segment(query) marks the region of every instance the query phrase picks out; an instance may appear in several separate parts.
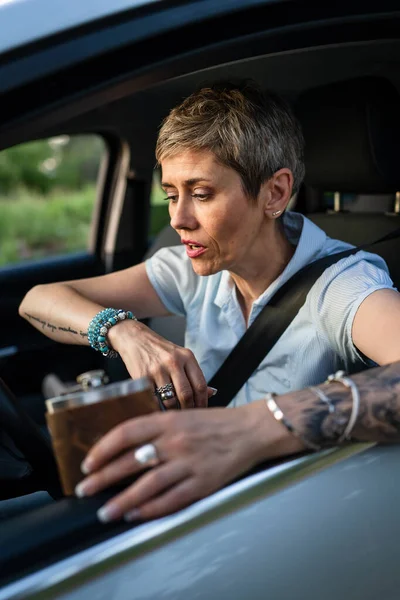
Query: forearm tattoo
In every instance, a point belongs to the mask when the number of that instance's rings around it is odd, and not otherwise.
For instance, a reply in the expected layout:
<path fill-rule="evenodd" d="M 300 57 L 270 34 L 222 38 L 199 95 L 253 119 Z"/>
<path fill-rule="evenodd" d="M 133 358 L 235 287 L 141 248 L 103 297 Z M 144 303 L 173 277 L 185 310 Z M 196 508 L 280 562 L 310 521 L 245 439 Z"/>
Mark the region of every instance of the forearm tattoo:
<path fill-rule="evenodd" d="M 351 376 L 358 387 L 360 394 L 360 411 L 351 436 L 352 441 L 372 441 L 388 443 L 400 442 L 400 361 L 386 366 L 376 368 Z M 279 397 L 278 404 L 285 416 L 291 423 L 295 431 L 302 437 L 324 447 L 336 445 L 338 439 L 343 432 L 350 417 L 352 405 L 352 398 L 350 390 L 340 383 L 331 383 L 318 386 L 329 398 L 335 407 L 334 412 L 330 412 L 328 406 L 320 400 L 316 394 L 310 389 Z"/>
<path fill-rule="evenodd" d="M 87 338 L 87 332 L 81 331 L 83 330 L 78 331 L 74 329 L 69 326 L 68 327 L 62 326 L 58 326 L 54 324 L 25 312 L 25 315 L 29 320 L 34 321 L 40 324 L 42 330 L 49 329 L 54 333 L 56 330 L 60 331 L 74 335 L 78 335 L 82 338 Z"/>

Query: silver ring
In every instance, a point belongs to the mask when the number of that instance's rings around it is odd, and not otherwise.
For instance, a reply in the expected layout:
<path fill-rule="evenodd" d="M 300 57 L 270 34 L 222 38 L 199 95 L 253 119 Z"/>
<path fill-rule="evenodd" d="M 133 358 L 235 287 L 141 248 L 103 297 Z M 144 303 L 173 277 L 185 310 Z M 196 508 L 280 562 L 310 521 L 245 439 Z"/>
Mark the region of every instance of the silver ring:
<path fill-rule="evenodd" d="M 170 390 L 165 390 L 160 393 L 160 397 L 162 401 L 168 400 L 174 398 L 175 396 L 175 395 L 174 391 Z"/>
<path fill-rule="evenodd" d="M 156 390 L 160 395 L 162 392 L 171 391 L 175 394 L 175 389 L 172 383 L 171 382 L 157 388 L 156 389 Z"/>
<path fill-rule="evenodd" d="M 150 443 L 141 446 L 134 451 L 135 460 L 139 463 L 144 466 L 153 466 L 157 465 L 160 461 L 157 450 L 154 444 Z"/>
<path fill-rule="evenodd" d="M 174 386 L 171 382 L 161 387 L 156 388 L 157 395 L 158 393 L 163 400 L 163 394 L 169 394 L 165 396 L 165 399 L 169 399 L 175 396 L 176 394 Z"/>

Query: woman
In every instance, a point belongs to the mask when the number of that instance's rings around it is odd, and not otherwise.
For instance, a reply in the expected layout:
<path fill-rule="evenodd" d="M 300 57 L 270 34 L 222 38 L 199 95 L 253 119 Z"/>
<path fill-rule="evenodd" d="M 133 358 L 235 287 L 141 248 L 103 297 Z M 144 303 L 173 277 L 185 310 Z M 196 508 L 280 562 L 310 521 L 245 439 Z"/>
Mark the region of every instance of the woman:
<path fill-rule="evenodd" d="M 173 110 L 162 125 L 155 152 L 162 171 L 162 186 L 168 199 L 172 226 L 179 233 L 183 246 L 163 249 L 145 263 L 106 276 L 34 287 L 21 303 L 20 313 L 52 338 L 65 343 L 88 344 L 107 355 L 118 351 L 132 377 L 148 376 L 163 397 L 186 408 L 204 408 L 213 391 L 206 384 L 276 290 L 304 265 L 349 246 L 331 239 L 303 216 L 284 211 L 293 193 L 297 191 L 304 175 L 302 134 L 296 120 L 283 101 L 271 94 L 264 96 L 253 86 L 222 84 L 198 91 Z M 99 512 L 99 519 L 152 517 L 171 512 L 209 493 L 261 460 L 321 445 L 326 438 L 331 444 L 355 432 L 357 390 L 351 388 L 353 402 L 343 383 L 329 384 L 336 395 L 331 400 L 322 387 L 304 393 L 318 415 L 324 409 L 334 415 L 334 426 L 329 435 L 321 423 L 311 428 L 301 422 L 280 424 L 281 399 L 260 399 L 270 391 L 291 398 L 293 391 L 318 384 L 339 367 L 347 368 L 361 359 L 384 365 L 400 359 L 400 295 L 394 290 L 383 259 L 361 251 L 328 268 L 314 285 L 298 315 L 251 378 L 232 401 L 235 411 L 214 410 L 163 414 L 132 420 L 110 432 L 90 453 L 82 469 L 92 475 L 78 486 L 77 495 L 90 494 L 150 465 L 155 466 Z M 170 314 L 185 314 L 187 321 L 186 348 L 176 347 L 135 319 Z M 336 409 L 337 394 L 345 393 L 348 404 Z M 123 307 L 124 313 L 105 312 L 103 307 Z M 288 427 L 303 437 L 291 435 Z M 289 412 L 303 405 L 300 401 Z"/>

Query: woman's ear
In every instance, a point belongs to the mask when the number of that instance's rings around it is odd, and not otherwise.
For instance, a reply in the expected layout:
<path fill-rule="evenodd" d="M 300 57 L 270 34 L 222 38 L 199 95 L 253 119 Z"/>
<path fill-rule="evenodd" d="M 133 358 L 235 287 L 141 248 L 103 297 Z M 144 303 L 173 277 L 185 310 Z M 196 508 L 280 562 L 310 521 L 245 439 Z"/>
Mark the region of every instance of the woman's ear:
<path fill-rule="evenodd" d="M 276 218 L 282 214 L 286 208 L 291 198 L 293 185 L 293 175 L 290 169 L 282 168 L 274 173 L 272 177 L 263 184 L 261 190 L 263 194 L 265 204 L 264 211 L 267 216 L 272 219 Z"/>

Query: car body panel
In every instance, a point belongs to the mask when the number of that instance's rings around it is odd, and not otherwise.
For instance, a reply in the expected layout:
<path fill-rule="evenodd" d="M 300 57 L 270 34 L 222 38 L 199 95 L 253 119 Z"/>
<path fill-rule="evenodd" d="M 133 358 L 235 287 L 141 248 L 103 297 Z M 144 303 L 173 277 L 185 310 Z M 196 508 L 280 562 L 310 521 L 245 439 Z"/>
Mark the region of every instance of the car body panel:
<path fill-rule="evenodd" d="M 205 15 L 216 15 L 226 13 L 245 7 L 255 6 L 259 4 L 275 4 L 285 2 L 289 0 L 222 0 L 218 2 L 211 0 L 197 0 L 186 2 L 172 2 L 168 0 L 113 0 L 87 0 L 83 2 L 76 0 L 70 0 L 67 4 L 62 0 L 0 0 L 0 18 L 2 34 L 0 38 L 0 54 L 4 53 L 29 43 L 37 42 L 51 36 L 60 34 L 74 28 L 90 25 L 99 20 L 120 15 L 127 11 L 153 12 L 181 5 L 184 12 L 194 20 Z M 25 27 L 28 22 L 29 28 Z"/>
<path fill-rule="evenodd" d="M 31 43 L 52 35 L 61 33 L 71 28 L 84 25 L 98 19 L 106 17 L 125 10 L 138 8 L 152 4 L 163 0 L 116 0 L 111 3 L 107 0 L 87 0 L 83 2 L 65 2 L 61 0 L 1 0 L 0 5 L 0 18 L 2 34 L 0 40 L 0 53 L 6 52 L 27 43 Z M 30 23 L 27 29 L 26 23 Z"/>
<path fill-rule="evenodd" d="M 400 455 L 398 447 L 371 448 L 365 443 L 344 449 L 328 451 L 318 456 L 304 457 L 248 477 L 175 515 L 139 526 L 112 539 L 0 590 L 0 600 L 11 600 L 61 597 L 67 600 L 77 600 L 86 597 L 95 600 L 138 600 L 212 598 L 236 600 L 248 596 L 255 600 L 267 598 L 301 598 L 335 600 L 339 597 L 355 600 L 397 599 L 400 582 L 397 555 L 400 524 L 396 516 L 400 497 L 400 487 L 395 476 Z"/>
<path fill-rule="evenodd" d="M 134 42 L 136 43 L 187 26 L 216 17 L 222 17 L 243 9 L 287 2 L 287 0 L 229 0 L 217 3 L 212 0 L 206 0 L 177 3 L 167 0 L 127 1 L 122 0 L 115 5 L 109 3 L 108 10 L 105 1 L 97 3 L 93 0 L 83 4 L 75 0 L 67 5 L 58 0 L 58 18 L 53 20 L 55 5 L 48 0 L 40 0 L 20 2 L 14 1 L 0 5 L 1 31 L 8 32 L 0 44 L 0 56 L 15 53 L 16 60 L 10 60 L 7 66 L 6 77 L 0 80 L 0 92 L 21 85 L 21 74 L 29 64 L 34 77 L 49 75 L 60 67 L 66 68 L 78 62 Z M 54 50 L 51 61 L 41 61 L 41 50 L 46 47 Z M 32 22 L 36 25 L 41 22 L 39 29 L 21 27 L 15 29 L 15 23 Z M 27 52 L 25 63 L 20 60 L 25 45 Z M 104 30 L 100 48 L 98 44 L 98 33 Z M 79 48 L 76 43 L 82 36 L 83 43 Z M 33 57 L 37 52 L 37 60 Z M 26 79 L 26 71 L 22 78 Z"/>

